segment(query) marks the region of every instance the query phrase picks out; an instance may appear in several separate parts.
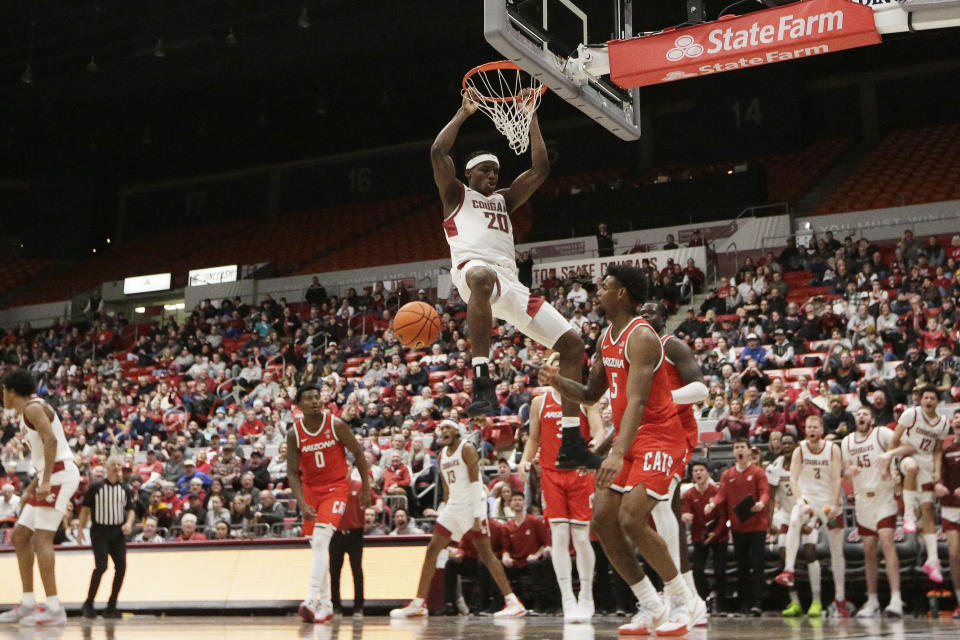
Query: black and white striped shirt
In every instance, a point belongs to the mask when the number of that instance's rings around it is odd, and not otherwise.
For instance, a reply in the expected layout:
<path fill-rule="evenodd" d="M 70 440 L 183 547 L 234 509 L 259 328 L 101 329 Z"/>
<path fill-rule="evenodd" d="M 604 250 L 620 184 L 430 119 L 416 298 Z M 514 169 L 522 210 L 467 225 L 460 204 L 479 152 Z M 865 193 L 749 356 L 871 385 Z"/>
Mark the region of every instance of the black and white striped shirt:
<path fill-rule="evenodd" d="M 92 485 L 84 497 L 82 505 L 91 508 L 92 520 L 93 524 L 107 526 L 120 526 L 125 522 L 127 510 L 134 510 L 134 505 L 130 489 L 122 483 L 111 483 L 107 480 L 103 480 Z"/>

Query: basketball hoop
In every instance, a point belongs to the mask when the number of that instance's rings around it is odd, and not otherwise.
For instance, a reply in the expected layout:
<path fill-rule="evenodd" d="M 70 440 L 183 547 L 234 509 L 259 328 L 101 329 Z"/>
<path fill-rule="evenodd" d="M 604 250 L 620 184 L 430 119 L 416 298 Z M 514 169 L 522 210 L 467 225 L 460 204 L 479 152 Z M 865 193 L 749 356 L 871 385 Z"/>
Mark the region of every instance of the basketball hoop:
<path fill-rule="evenodd" d="M 511 61 L 504 60 L 487 63 L 476 67 L 467 72 L 463 79 L 463 94 L 491 119 L 498 130 L 507 138 L 510 147 L 518 156 L 527 150 L 529 142 L 529 129 L 534 114 L 546 89 L 538 80 Z"/>

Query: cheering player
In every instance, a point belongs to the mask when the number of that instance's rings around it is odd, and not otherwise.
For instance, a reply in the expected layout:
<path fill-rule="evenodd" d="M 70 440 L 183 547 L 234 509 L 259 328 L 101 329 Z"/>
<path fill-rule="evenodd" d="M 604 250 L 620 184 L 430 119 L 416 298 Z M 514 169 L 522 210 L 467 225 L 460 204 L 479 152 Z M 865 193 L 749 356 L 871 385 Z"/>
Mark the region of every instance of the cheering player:
<path fill-rule="evenodd" d="M 313 553 L 307 599 L 298 608 L 303 621 L 319 624 L 331 620 L 334 615 L 329 582 L 329 547 L 333 534 L 345 511 L 349 495 L 349 483 L 346 450 L 353 454 L 362 484 L 362 506 L 370 505 L 369 475 L 363 451 L 347 424 L 323 408 L 320 390 L 315 387 L 302 387 L 297 391 L 296 400 L 303 413 L 303 417 L 295 421 L 287 436 L 287 473 L 290 489 L 296 499 L 303 517 L 303 535 L 309 537 Z"/>
<path fill-rule="evenodd" d="M 595 558 L 589 534 L 594 488 L 594 474 L 581 471 L 556 469 L 556 459 L 562 436 L 561 426 L 562 412 L 561 403 L 555 391 L 551 390 L 534 398 L 531 404 L 529 436 L 520 463 L 521 479 L 525 479 L 540 447 L 539 463 L 543 471 L 541 485 L 543 514 L 550 526 L 553 551 L 551 557 L 560 590 L 564 619 L 571 622 L 588 621 L 593 615 L 592 581 L 594 570 Z M 586 441 L 601 442 L 604 432 L 598 406 L 581 407 L 581 434 Z M 580 583 L 579 601 L 574 595 L 572 587 L 572 567 L 568 550 L 572 538 Z M 547 364 L 553 365 L 552 355 Z"/>
<path fill-rule="evenodd" d="M 855 413 L 856 431 L 844 437 L 841 443 L 845 472 L 852 480 L 854 488 L 856 521 L 863 545 L 868 600 L 856 617 L 876 617 L 880 612 L 878 597 L 878 558 L 877 553 L 878 537 L 883 551 L 891 598 L 884 612 L 889 617 L 902 618 L 902 604 L 900 590 L 900 572 L 899 561 L 894 544 L 894 534 L 898 509 L 894 494 L 894 483 L 882 464 L 881 459 L 888 449 L 893 438 L 893 431 L 884 426 L 875 427 L 873 410 L 866 406 L 861 406 Z"/>

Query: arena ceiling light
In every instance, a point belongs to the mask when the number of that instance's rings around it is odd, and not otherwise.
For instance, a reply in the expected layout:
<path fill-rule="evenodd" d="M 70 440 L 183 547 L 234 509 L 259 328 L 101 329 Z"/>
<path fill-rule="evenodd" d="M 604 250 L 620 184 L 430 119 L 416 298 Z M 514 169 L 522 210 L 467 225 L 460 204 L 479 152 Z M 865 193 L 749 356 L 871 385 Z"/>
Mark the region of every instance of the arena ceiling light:
<path fill-rule="evenodd" d="M 236 37 L 231 26 L 227 35 L 226 36 L 224 41 L 226 45 L 231 46 L 236 45 L 237 41 Z"/>
<path fill-rule="evenodd" d="M 34 79 L 31 66 L 32 65 L 28 64 L 25 69 L 21 76 L 21 82 L 28 85 L 33 83 Z"/>
<path fill-rule="evenodd" d="M 153 55 L 158 58 L 162 58 L 166 56 L 166 50 L 164 46 L 162 38 L 158 37 L 157 41 L 152 51 Z"/>
<path fill-rule="evenodd" d="M 90 60 L 86 67 L 86 71 L 91 74 L 96 73 L 100 70 L 95 60 L 95 56 L 91 56 Z"/>
<path fill-rule="evenodd" d="M 308 8 L 308 4 L 305 2 L 301 13 L 298 19 L 297 23 L 299 27 L 303 29 L 307 29 L 311 27 L 312 23 L 309 16 Z"/>

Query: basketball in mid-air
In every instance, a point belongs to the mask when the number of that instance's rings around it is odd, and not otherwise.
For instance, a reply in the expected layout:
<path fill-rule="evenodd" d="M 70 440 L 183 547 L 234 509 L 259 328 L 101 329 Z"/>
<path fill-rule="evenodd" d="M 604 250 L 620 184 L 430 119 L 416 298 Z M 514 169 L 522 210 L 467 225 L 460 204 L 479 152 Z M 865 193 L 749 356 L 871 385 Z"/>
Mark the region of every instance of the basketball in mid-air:
<path fill-rule="evenodd" d="M 418 349 L 428 346 L 436 341 L 442 327 L 439 315 L 431 305 L 417 300 L 406 304 L 398 310 L 393 321 L 393 330 L 401 344 L 407 348 Z"/>

